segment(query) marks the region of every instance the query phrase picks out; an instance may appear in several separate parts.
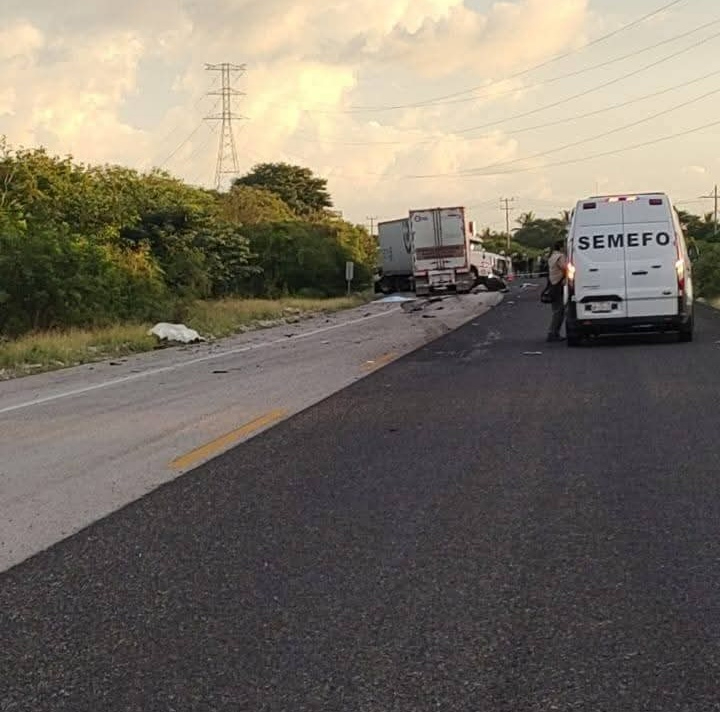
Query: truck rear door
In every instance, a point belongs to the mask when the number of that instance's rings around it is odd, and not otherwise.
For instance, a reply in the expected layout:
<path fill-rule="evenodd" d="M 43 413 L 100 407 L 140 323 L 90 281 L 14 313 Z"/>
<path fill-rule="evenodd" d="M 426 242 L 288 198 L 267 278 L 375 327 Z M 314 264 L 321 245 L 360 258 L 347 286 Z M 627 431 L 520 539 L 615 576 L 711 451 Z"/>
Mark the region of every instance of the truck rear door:
<path fill-rule="evenodd" d="M 413 210 L 410 214 L 411 229 L 414 252 L 413 256 L 415 273 L 427 273 L 430 285 L 439 286 L 456 284 L 456 269 L 468 270 L 468 242 L 463 208 L 435 208 L 424 210 Z"/>
<path fill-rule="evenodd" d="M 440 243 L 442 247 L 443 262 L 442 269 L 462 269 L 468 267 L 468 258 L 469 244 L 468 233 L 466 229 L 464 208 L 441 208 L 438 212 Z"/>

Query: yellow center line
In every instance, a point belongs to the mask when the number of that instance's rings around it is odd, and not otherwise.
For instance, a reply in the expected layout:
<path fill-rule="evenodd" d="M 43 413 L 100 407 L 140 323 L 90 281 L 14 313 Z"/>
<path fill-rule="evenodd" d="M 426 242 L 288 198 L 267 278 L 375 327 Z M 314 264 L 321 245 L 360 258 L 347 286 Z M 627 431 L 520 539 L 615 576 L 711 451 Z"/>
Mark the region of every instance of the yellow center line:
<path fill-rule="evenodd" d="M 215 439 L 177 458 L 170 463 L 170 467 L 181 470 L 186 469 L 197 462 L 208 458 L 231 445 L 263 428 L 284 418 L 287 414 L 286 410 L 278 409 L 267 413 L 243 425 L 238 428 Z"/>
<path fill-rule="evenodd" d="M 363 371 L 369 372 L 377 369 L 381 367 L 386 365 L 397 358 L 398 355 L 394 352 L 384 354 L 376 359 L 365 362 L 362 367 Z"/>

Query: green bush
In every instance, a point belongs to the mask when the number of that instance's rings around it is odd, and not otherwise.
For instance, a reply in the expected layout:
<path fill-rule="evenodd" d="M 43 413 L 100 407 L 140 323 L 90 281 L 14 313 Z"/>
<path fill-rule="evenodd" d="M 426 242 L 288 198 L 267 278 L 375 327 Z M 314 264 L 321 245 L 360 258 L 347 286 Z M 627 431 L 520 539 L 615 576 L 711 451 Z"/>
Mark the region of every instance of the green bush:
<path fill-rule="evenodd" d="M 251 226 L 246 229 L 252 252 L 256 255 L 257 263 L 262 271 L 249 279 L 247 283 L 251 295 L 273 298 L 300 293 L 307 294 L 310 289 L 315 296 L 337 296 L 346 292 L 345 263 L 357 258 L 350 247 L 339 240 L 334 227 L 322 222 L 284 221 Z M 359 262 L 355 269 L 354 285 L 358 288 L 367 284 L 371 277 L 371 268 Z"/>
<path fill-rule="evenodd" d="M 720 296 L 720 244 L 699 241 L 696 243 L 699 250 L 699 257 L 693 267 L 693 273 L 696 296 L 702 297 L 708 299 L 714 299 Z"/>
<path fill-rule="evenodd" d="M 0 334 L 15 336 L 36 330 L 99 326 L 118 321 L 179 320 L 198 299 L 220 299 L 250 296 L 279 297 L 302 293 L 318 298 L 345 294 L 345 261 L 355 262 L 354 290 L 370 284 L 377 248 L 365 229 L 334 217 L 325 210 L 331 203 L 324 181 L 304 167 L 271 164 L 256 171 L 226 194 L 190 186 L 161 171 L 142 173 L 120 166 L 88 166 L 76 163 L 71 157 L 55 158 L 42 149 L 11 149 L 0 136 Z M 284 194 L 304 216 L 301 220 L 281 198 Z"/>
<path fill-rule="evenodd" d="M 13 226 L 6 223 L 0 230 L 0 332 L 12 336 L 32 331 L 62 327 L 107 325 L 119 320 L 150 319 L 167 300 L 167 293 L 159 273 L 148 256 L 141 253 L 124 255 L 112 248 L 94 243 L 87 238 L 71 234 L 63 229 Z"/>

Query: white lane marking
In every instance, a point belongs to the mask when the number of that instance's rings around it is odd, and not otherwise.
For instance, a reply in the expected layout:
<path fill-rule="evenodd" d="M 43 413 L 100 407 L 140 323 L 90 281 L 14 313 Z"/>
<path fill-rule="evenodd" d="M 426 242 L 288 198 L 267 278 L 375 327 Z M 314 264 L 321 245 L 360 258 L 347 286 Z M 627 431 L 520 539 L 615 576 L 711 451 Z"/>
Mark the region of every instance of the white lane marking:
<path fill-rule="evenodd" d="M 255 343 L 217 353 L 195 358 L 168 366 L 153 369 L 92 385 L 67 391 L 6 407 L 0 409 L 0 415 L 19 410 L 107 388 L 154 375 L 171 372 L 189 366 L 249 351 L 269 347 L 281 343 L 288 344 L 288 337 L 282 337 L 271 341 Z M 397 307 L 378 314 L 362 317 L 339 324 L 323 327 L 293 336 L 294 341 L 306 338 L 359 323 L 390 315 L 395 313 L 401 309 Z"/>

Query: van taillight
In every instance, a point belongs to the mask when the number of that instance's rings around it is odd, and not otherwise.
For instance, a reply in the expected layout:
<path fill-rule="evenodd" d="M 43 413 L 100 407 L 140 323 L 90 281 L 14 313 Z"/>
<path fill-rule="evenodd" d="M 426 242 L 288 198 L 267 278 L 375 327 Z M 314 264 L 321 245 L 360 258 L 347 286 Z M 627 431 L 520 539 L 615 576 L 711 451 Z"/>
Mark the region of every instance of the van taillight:
<path fill-rule="evenodd" d="M 572 262 L 569 262 L 567 266 L 567 273 L 566 271 L 567 278 L 570 282 L 574 281 L 576 269 Z"/>
<path fill-rule="evenodd" d="M 681 296 L 683 295 L 685 286 L 685 272 L 684 267 L 685 267 L 683 259 L 678 259 L 675 265 L 677 277 L 678 285 L 679 292 Z"/>

